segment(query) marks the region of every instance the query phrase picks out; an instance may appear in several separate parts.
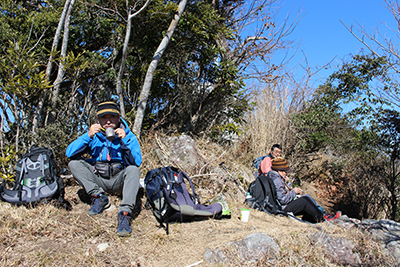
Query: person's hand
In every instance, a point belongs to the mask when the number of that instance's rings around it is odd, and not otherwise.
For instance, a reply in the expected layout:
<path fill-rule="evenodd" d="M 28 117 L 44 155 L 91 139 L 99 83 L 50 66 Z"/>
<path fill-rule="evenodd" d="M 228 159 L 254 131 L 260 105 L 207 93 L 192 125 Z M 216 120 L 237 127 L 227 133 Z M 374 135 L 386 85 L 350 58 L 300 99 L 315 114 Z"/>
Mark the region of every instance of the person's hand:
<path fill-rule="evenodd" d="M 293 189 L 296 193 L 296 195 L 302 195 L 303 193 L 302 189 L 300 187 L 296 187 Z"/>
<path fill-rule="evenodd" d="M 124 130 L 121 128 L 117 128 L 115 131 L 116 135 L 121 139 L 125 138 L 126 136 L 125 130 Z"/>
<path fill-rule="evenodd" d="M 289 190 L 293 190 L 294 186 L 293 188 L 293 183 L 292 182 L 288 182 L 287 185 L 287 186 Z"/>
<path fill-rule="evenodd" d="M 93 138 L 95 134 L 100 132 L 101 130 L 101 125 L 99 124 L 95 124 L 91 125 L 89 129 L 89 133 L 88 133 L 90 138 Z"/>

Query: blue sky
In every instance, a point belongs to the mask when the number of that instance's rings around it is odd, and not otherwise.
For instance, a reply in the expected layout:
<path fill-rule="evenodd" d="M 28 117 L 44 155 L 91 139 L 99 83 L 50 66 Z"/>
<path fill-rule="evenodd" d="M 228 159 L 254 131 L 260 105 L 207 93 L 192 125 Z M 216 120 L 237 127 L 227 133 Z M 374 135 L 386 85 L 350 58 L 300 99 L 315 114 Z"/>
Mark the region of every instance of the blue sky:
<path fill-rule="evenodd" d="M 382 0 L 290 0 L 280 2 L 281 9 L 278 15 L 278 21 L 282 22 L 285 17 L 291 12 L 290 18 L 294 18 L 297 13 L 300 12 L 301 19 L 293 33 L 288 38 L 298 44 L 298 50 L 296 56 L 291 62 L 290 66 L 297 69 L 296 73 L 299 75 L 303 72 L 299 66 L 304 64 L 304 54 L 307 58 L 310 67 L 315 69 L 319 66 L 323 66 L 334 58 L 333 64 L 339 65 L 343 59 L 349 59 L 351 54 L 355 54 L 359 53 L 361 49 L 366 49 L 345 27 L 340 20 L 349 27 L 358 23 L 363 26 L 369 32 L 377 28 L 383 33 L 388 36 L 393 36 L 396 41 L 395 34 L 382 23 L 385 22 L 395 28 L 395 22 L 393 16 L 386 7 L 386 3 Z M 335 69 L 329 69 L 318 73 L 313 80 L 320 81 L 330 75 Z"/>

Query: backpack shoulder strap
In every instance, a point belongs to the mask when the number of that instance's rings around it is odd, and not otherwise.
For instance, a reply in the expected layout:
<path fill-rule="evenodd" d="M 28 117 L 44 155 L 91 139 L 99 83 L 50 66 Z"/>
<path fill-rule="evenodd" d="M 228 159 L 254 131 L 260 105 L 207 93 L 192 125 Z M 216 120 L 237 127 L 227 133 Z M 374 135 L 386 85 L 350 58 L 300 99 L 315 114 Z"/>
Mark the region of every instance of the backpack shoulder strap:
<path fill-rule="evenodd" d="M 27 159 L 24 154 L 21 160 L 18 161 L 17 166 L 17 171 L 19 171 L 19 176 L 15 178 L 13 189 L 14 190 L 20 190 L 22 185 L 21 183 L 22 183 L 24 175 L 27 173 L 26 161 Z M 19 165 L 21 166 L 18 166 Z"/>
<path fill-rule="evenodd" d="M 41 154 L 39 155 L 40 159 L 40 169 L 42 173 L 42 176 L 45 177 L 45 162 L 44 164 L 45 156 L 47 155 Z"/>
<path fill-rule="evenodd" d="M 275 183 L 273 181 L 270 174 L 268 172 L 266 176 L 265 176 L 270 186 L 272 196 L 275 201 L 278 208 L 278 211 L 282 211 L 283 213 L 282 207 L 280 203 L 277 198 L 277 195 Z"/>
<path fill-rule="evenodd" d="M 154 192 L 153 193 L 150 197 L 151 203 L 153 198 L 153 197 L 160 193 L 164 188 L 165 187 L 168 185 L 168 181 L 164 175 L 163 168 L 159 168 L 155 170 L 148 181 L 146 182 L 149 183 L 159 175 L 162 181 L 162 182 L 159 189 Z"/>
<path fill-rule="evenodd" d="M 190 178 L 185 172 L 181 171 L 178 173 L 178 177 L 182 177 L 182 179 L 183 183 L 185 178 L 189 183 L 191 187 L 192 191 L 193 197 L 194 198 L 196 202 L 195 204 L 199 204 L 200 203 L 199 196 L 196 194 L 193 182 L 192 181 Z"/>
<path fill-rule="evenodd" d="M 165 167 L 162 167 L 161 170 L 161 174 L 162 178 L 164 181 L 167 187 L 171 186 L 175 179 L 174 177 L 174 173 L 176 173 L 176 168 L 169 166 Z"/>
<path fill-rule="evenodd" d="M 254 159 L 252 164 L 254 165 L 258 162 L 261 162 L 266 156 L 265 154 L 264 156 L 260 156 L 255 159 Z"/>

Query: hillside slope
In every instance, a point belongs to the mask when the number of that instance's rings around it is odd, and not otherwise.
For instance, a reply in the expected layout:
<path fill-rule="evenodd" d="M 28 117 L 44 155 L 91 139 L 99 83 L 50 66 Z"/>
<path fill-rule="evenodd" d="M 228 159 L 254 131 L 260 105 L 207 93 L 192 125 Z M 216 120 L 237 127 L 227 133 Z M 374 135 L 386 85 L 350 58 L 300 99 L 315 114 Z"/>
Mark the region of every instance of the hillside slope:
<path fill-rule="evenodd" d="M 212 219 L 187 223 L 170 224 L 170 234 L 166 235 L 165 230 L 159 227 L 150 210 L 142 209 L 132 225 L 132 236 L 128 238 L 119 238 L 116 234 L 116 221 L 117 209 L 111 209 L 96 217 L 89 217 L 86 213 L 88 205 L 79 201 L 76 194 L 80 186 L 68 186 L 67 199 L 72 205 L 71 211 L 57 209 L 51 205 L 43 205 L 35 208 L 13 207 L 9 203 L 0 202 L 1 219 L 0 224 L 1 255 L 0 266 L 185 266 L 202 261 L 198 266 L 214 266 L 218 264 L 208 262 L 202 257 L 207 249 L 213 250 L 220 248 L 230 251 L 225 243 L 240 240 L 251 233 L 265 233 L 274 239 L 280 248 L 280 255 L 271 262 L 268 255 L 262 256 L 257 263 L 247 263 L 233 252 L 222 266 L 256 266 L 265 265 L 286 266 L 290 265 L 339 266 L 326 256 L 323 248 L 317 244 L 311 244 L 309 236 L 318 232 L 328 233 L 332 236 L 346 238 L 357 245 L 356 251 L 362 256 L 362 261 L 366 266 L 377 265 L 390 262 L 387 256 L 380 253 L 380 245 L 374 241 L 365 233 L 355 228 L 350 230 L 327 222 L 314 225 L 302 223 L 285 217 L 271 216 L 265 213 L 252 210 L 249 222 L 239 221 L 239 210 L 242 206 L 241 202 L 230 202 L 232 215 L 231 219 L 216 220 Z M 103 251 L 99 251 L 99 244 L 107 244 L 108 248 Z M 111 197 L 113 204 L 118 205 L 120 198 Z"/>
<path fill-rule="evenodd" d="M 179 165 L 192 176 L 202 203 L 221 193 L 229 204 L 232 215 L 230 219 L 207 219 L 198 221 L 170 224 L 170 234 L 166 235 L 165 229 L 161 228 L 150 210 L 145 209 L 146 198 L 142 189 L 137 206 L 137 215 L 132 224 L 132 235 L 128 238 L 121 238 L 116 235 L 117 213 L 121 199 L 116 196 L 109 196 L 113 207 L 94 218 L 86 214 L 89 205 L 81 201 L 78 195 L 80 188 L 72 179 L 66 180 L 66 200 L 71 204 L 72 210 L 57 209 L 49 203 L 32 208 L 12 206 L 4 202 L 0 202 L 0 265 L 5 266 L 189 266 L 197 263 L 197 266 L 342 266 L 343 260 L 330 245 L 347 244 L 347 254 L 364 266 L 397 266 L 383 245 L 374 240 L 372 235 L 353 225 L 348 226 L 327 222 L 316 224 L 308 224 L 284 217 L 273 216 L 252 209 L 248 223 L 239 220 L 240 209 L 244 207 L 244 195 L 232 179 L 236 179 L 245 187 L 248 180 L 252 180 L 250 170 L 239 163 L 239 157 L 226 152 L 223 148 L 207 141 L 197 141 L 196 148 L 189 149 L 192 142 L 187 138 L 182 138 L 183 160 L 173 153 L 180 147 L 174 143 L 179 137 L 174 139 L 161 139 L 153 138 L 153 143 L 142 144 L 144 161 L 141 169 L 143 178 L 148 170 L 163 165 Z M 229 245 L 242 239 L 253 233 L 266 233 L 279 248 L 279 254 L 273 255 L 267 251 L 259 255 L 256 261 L 249 261 Z M 317 199 L 321 192 L 315 184 L 302 183 L 305 193 L 311 194 L 324 208 L 329 209 L 331 204 L 327 199 Z M 223 262 L 210 262 L 204 257 L 205 251 L 222 251 L 226 257 Z M 330 236 L 327 243 L 316 241 L 314 237 L 320 235 Z M 229 174 L 220 168 L 219 163 L 225 161 Z M 194 160 L 192 165 L 184 160 Z M 199 154 L 194 156 L 187 151 Z M 394 246 L 395 251 L 399 246 Z"/>

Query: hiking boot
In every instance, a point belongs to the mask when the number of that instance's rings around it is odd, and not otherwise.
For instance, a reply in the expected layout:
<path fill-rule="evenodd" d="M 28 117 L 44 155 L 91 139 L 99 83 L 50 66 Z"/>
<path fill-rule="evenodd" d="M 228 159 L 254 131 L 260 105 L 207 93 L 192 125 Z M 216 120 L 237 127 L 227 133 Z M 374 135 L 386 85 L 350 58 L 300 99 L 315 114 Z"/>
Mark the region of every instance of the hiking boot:
<path fill-rule="evenodd" d="M 110 205 L 108 198 L 104 193 L 97 195 L 92 195 L 92 205 L 90 209 L 89 209 L 87 213 L 91 216 L 99 214 L 105 209 L 111 206 Z"/>
<path fill-rule="evenodd" d="M 324 219 L 327 221 L 333 221 L 337 219 L 342 215 L 341 211 L 337 211 L 339 212 L 336 212 L 336 214 L 324 214 Z"/>
<path fill-rule="evenodd" d="M 131 224 L 132 218 L 130 213 L 126 211 L 122 211 L 118 213 L 118 221 L 117 234 L 120 236 L 129 236 L 131 232 Z"/>

